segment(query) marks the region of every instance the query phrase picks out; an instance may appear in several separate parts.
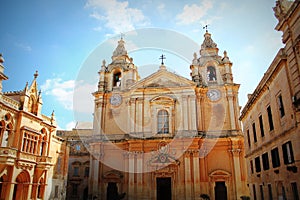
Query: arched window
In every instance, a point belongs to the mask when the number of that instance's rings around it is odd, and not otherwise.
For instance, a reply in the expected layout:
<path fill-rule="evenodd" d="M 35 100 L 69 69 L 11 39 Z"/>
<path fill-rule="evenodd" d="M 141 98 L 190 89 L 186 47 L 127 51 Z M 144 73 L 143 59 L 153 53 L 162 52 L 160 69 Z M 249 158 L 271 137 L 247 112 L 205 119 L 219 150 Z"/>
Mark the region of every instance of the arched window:
<path fill-rule="evenodd" d="M 121 73 L 122 72 L 118 71 L 114 73 L 113 76 L 113 87 L 119 87 L 121 84 Z"/>
<path fill-rule="evenodd" d="M 161 110 L 158 112 L 157 119 L 157 133 L 162 134 L 168 134 L 169 132 L 169 115 L 167 111 L 165 110 Z"/>
<path fill-rule="evenodd" d="M 216 75 L 216 71 L 215 67 L 211 66 L 207 67 L 207 80 L 210 81 L 216 81 L 217 80 Z"/>

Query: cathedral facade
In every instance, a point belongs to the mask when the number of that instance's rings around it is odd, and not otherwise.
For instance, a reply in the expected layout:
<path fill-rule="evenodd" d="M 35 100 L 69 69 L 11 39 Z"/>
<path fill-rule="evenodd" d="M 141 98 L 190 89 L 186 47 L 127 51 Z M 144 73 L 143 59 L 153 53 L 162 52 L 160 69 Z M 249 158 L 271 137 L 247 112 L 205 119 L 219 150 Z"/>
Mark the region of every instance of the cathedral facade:
<path fill-rule="evenodd" d="M 38 89 L 37 82 L 38 73 L 34 73 L 34 78 L 31 84 L 26 84 L 23 90 L 10 92 L 2 92 L 2 81 L 9 79 L 4 73 L 3 58 L 0 53 L 0 199 L 7 200 L 47 199 L 64 199 L 66 195 L 65 187 L 67 183 L 68 151 L 68 147 L 66 141 L 56 135 L 56 125 L 54 113 L 50 116 L 46 116 L 41 113 L 43 103 L 41 93 Z"/>
<path fill-rule="evenodd" d="M 154 73 L 143 79 L 139 79 L 138 68 L 128 54 L 125 47 L 125 41 L 121 38 L 112 56 L 112 62 L 107 65 L 104 61 L 99 74 L 98 90 L 93 93 L 95 101 L 93 129 L 92 138 L 88 141 L 90 154 L 89 197 L 96 199 L 178 199 L 198 199 L 202 196 L 208 196 L 212 199 L 238 199 L 242 196 L 249 196 L 246 177 L 247 177 L 244 155 L 244 140 L 239 119 L 240 108 L 238 101 L 239 84 L 234 83 L 232 73 L 232 63 L 224 50 L 224 56 L 219 56 L 217 45 L 212 39 L 210 33 L 206 32 L 199 52 L 200 56 L 195 53 L 190 68 L 191 80 L 167 70 L 166 66 L 162 63 Z"/>

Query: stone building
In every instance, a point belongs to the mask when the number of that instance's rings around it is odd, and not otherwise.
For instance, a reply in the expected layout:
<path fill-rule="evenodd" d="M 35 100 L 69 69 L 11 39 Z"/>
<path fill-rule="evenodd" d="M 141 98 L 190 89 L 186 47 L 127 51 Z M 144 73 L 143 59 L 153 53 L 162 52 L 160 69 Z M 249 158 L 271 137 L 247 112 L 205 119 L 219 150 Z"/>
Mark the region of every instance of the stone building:
<path fill-rule="evenodd" d="M 300 137 L 299 133 L 300 111 L 300 63 L 300 1 L 291 1 L 281 0 L 276 2 L 276 7 L 274 7 L 275 15 L 279 21 L 275 29 L 283 32 L 282 40 L 285 45 L 285 48 L 280 49 L 255 90 L 249 97 L 247 104 L 243 109 L 240 118 L 243 123 L 243 127 L 245 138 L 245 144 L 246 158 L 248 169 L 248 179 L 251 195 L 255 199 L 299 199 L 300 185 L 299 173 L 300 162 Z"/>
<path fill-rule="evenodd" d="M 68 155 L 68 148 L 65 141 L 61 138 L 56 136 L 56 124 L 53 112 L 49 118 L 41 113 L 43 103 L 41 93 L 38 89 L 37 82 L 37 71 L 34 75 L 34 79 L 30 85 L 26 84 L 23 90 L 11 92 L 2 92 L 2 81 L 9 79 L 4 73 L 3 58 L 1 54 L 0 59 L 0 199 L 10 200 L 45 199 L 61 199 L 65 198 L 65 192 L 64 190 L 66 183 Z"/>
<path fill-rule="evenodd" d="M 84 141 L 88 141 L 91 137 L 92 133 L 92 127 L 87 123 L 77 123 L 76 127 L 70 131 L 66 131 L 58 130 L 56 134 L 65 139 L 68 143 L 70 147 L 68 172 L 67 189 L 66 200 L 88 200 L 88 183 L 90 167 L 90 154 L 88 150 L 88 144 L 84 143 Z"/>
<path fill-rule="evenodd" d="M 212 39 L 210 33 L 206 32 L 201 46 L 199 58 L 195 52 L 191 67 L 191 80 L 168 71 L 165 65 L 158 66 L 158 70 L 146 78 L 139 80 L 138 68 L 126 52 L 125 42 L 121 37 L 112 57 L 112 62 L 108 65 L 104 62 L 99 74 L 98 90 L 93 93 L 95 100 L 93 131 L 93 135 L 89 141 L 91 157 L 89 183 L 89 196 L 98 199 L 171 199 L 175 200 L 188 199 L 199 199 L 201 194 L 207 194 L 212 199 L 240 199 L 240 196 L 249 196 L 246 177 L 246 168 L 244 156 L 244 139 L 238 117 L 240 112 L 238 97 L 239 84 L 234 83 L 231 69 L 232 64 L 225 51 L 223 56 L 219 56 L 217 45 Z"/>

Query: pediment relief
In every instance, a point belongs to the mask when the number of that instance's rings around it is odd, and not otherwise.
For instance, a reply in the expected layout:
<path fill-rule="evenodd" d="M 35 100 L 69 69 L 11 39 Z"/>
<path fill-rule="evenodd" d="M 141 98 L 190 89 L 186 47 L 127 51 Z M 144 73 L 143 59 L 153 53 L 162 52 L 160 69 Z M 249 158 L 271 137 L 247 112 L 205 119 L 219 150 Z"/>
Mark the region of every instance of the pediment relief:
<path fill-rule="evenodd" d="M 103 176 L 104 179 L 115 180 L 119 180 L 123 178 L 123 174 L 121 172 L 114 170 L 106 172 Z"/>
<path fill-rule="evenodd" d="M 161 88 L 172 87 L 176 87 L 183 86 L 180 82 L 176 82 L 172 80 L 165 78 L 160 78 L 156 80 L 155 80 L 144 87 L 149 88 Z"/>
<path fill-rule="evenodd" d="M 131 89 L 138 88 L 164 88 L 193 87 L 197 85 L 192 81 L 186 78 L 170 72 L 166 71 L 159 71 L 141 80 L 132 86 L 131 85 Z"/>

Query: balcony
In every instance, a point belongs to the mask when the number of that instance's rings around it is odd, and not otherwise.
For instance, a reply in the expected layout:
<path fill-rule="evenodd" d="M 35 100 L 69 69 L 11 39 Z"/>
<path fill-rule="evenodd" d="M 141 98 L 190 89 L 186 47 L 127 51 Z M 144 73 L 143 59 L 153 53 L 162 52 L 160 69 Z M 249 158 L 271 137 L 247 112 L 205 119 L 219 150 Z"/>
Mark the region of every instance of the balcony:
<path fill-rule="evenodd" d="M 53 164 L 51 163 L 52 159 L 52 157 L 42 156 L 36 156 L 36 160 L 37 166 L 36 166 L 37 168 L 50 169 L 50 168 Z"/>
<path fill-rule="evenodd" d="M 8 147 L 0 147 L 0 163 L 3 164 L 10 165 L 14 165 L 15 159 L 16 161 L 17 153 L 17 149 L 12 148 Z"/>
<path fill-rule="evenodd" d="M 18 152 L 18 160 L 23 161 L 21 162 L 26 162 L 35 163 L 36 161 L 36 155 L 35 155 L 28 153 L 22 152 Z"/>

